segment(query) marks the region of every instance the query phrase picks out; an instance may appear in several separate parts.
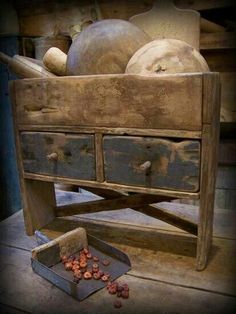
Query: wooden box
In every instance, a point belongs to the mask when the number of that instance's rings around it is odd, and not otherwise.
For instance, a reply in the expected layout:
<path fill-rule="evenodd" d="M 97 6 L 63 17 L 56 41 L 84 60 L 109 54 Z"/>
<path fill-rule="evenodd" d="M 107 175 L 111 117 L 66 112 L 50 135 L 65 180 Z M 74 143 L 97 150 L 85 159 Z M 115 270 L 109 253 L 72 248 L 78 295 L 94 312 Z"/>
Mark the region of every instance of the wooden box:
<path fill-rule="evenodd" d="M 37 79 L 25 79 L 12 82 L 11 86 L 18 158 L 23 198 L 26 230 L 29 235 L 58 216 L 71 215 L 86 212 L 129 207 L 139 209 L 145 204 L 146 213 L 151 212 L 155 216 L 153 208 L 149 205 L 155 202 L 177 198 L 200 199 L 199 224 L 195 225 L 165 214 L 157 214 L 157 218 L 164 220 L 198 236 L 197 263 L 197 270 L 205 268 L 211 242 L 215 183 L 219 132 L 220 86 L 218 73 L 188 73 L 182 74 L 145 76 L 121 74 L 117 75 L 102 75 Z M 68 183 L 100 190 L 119 191 L 115 199 L 101 200 L 91 204 L 80 204 L 57 207 L 55 201 L 54 182 Z M 131 191 L 132 195 L 123 195 Z"/>

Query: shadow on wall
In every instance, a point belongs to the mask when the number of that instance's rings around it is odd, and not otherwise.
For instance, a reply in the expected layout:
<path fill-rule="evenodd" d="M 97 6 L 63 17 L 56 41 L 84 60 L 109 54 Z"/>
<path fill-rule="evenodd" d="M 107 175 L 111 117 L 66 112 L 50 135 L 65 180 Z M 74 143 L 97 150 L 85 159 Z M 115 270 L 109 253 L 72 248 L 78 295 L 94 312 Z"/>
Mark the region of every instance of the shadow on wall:
<path fill-rule="evenodd" d="M 7 66 L 0 64 L 0 90 L 1 88 L 0 97 L 0 220 L 1 220 L 11 215 L 21 209 L 21 200 L 20 196 L 18 172 L 16 162 L 16 156 L 14 138 L 12 115 L 11 105 L 9 96 L 8 85 L 9 80 L 16 79 L 16 78 L 13 74 L 9 72 Z M 18 40 L 16 36 L 9 37 L 0 37 L 0 51 L 1 51 L 11 56 L 18 53 Z"/>

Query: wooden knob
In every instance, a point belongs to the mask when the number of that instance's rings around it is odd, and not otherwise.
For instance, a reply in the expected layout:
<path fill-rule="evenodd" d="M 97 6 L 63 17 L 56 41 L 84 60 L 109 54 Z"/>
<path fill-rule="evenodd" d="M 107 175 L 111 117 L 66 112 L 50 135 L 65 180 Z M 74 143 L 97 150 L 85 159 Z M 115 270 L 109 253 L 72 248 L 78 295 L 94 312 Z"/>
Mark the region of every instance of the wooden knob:
<path fill-rule="evenodd" d="M 55 152 L 52 153 L 46 156 L 49 161 L 57 161 L 58 159 L 58 154 Z"/>
<path fill-rule="evenodd" d="M 146 170 L 150 169 L 151 165 L 151 161 L 147 161 L 145 162 L 139 166 L 140 170 L 144 171 L 148 171 Z"/>

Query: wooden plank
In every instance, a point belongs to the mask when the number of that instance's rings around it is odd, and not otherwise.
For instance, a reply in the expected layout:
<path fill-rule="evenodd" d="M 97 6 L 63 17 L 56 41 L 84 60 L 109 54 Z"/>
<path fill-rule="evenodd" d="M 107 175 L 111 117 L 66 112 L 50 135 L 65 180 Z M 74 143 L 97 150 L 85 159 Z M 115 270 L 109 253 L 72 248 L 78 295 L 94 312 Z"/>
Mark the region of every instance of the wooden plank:
<path fill-rule="evenodd" d="M 211 71 L 218 72 L 236 72 L 236 64 L 235 55 L 236 49 L 214 49 L 210 50 L 202 50 L 201 52 L 202 56 L 206 59 L 208 65 Z"/>
<path fill-rule="evenodd" d="M 236 48 L 236 39 L 235 41 L 236 36 L 235 32 L 221 32 L 217 33 L 202 33 L 200 39 L 200 48 L 201 50 L 220 49 L 229 49 Z"/>
<path fill-rule="evenodd" d="M 96 133 L 95 136 L 95 148 L 96 154 L 95 152 L 96 164 L 96 171 L 97 181 L 99 182 L 103 182 L 104 180 L 104 168 L 103 151 L 103 135 L 100 133 Z"/>
<path fill-rule="evenodd" d="M 221 88 L 221 121 L 228 122 L 236 122 L 236 93 L 235 89 L 236 83 L 236 73 L 234 72 L 229 73 L 225 72 L 221 73 L 220 72 Z"/>
<path fill-rule="evenodd" d="M 55 209 L 56 216 L 59 217 L 64 216 L 68 216 L 85 213 L 93 212 L 97 212 L 107 210 L 115 210 L 123 208 L 132 207 L 153 203 L 160 199 L 160 201 L 167 200 L 165 196 L 161 197 L 161 196 L 158 197 L 154 195 L 138 194 L 127 196 L 122 196 L 112 199 L 108 199 L 88 202 L 80 204 L 80 203 L 61 206 L 57 206 Z"/>
<path fill-rule="evenodd" d="M 191 0 L 193 1 L 185 0 L 174 0 L 175 5 L 178 7 L 182 8 L 186 8 L 196 10 L 204 10 L 217 9 L 230 7 L 235 5 L 235 2 L 232 0 L 207 0 L 209 1 L 201 0 Z"/>
<path fill-rule="evenodd" d="M 135 209 L 134 210 L 165 222 L 177 227 L 188 232 L 192 234 L 197 235 L 197 224 L 182 217 L 173 213 L 166 211 L 164 207 L 160 205 L 154 205 L 156 206 L 150 205 L 142 205 L 138 207 L 133 208 Z M 88 190 L 93 193 L 100 196 L 108 199 L 112 199 L 116 198 L 120 195 L 121 195 L 119 191 L 108 190 L 102 189 L 97 189 L 89 188 Z"/>
<path fill-rule="evenodd" d="M 192 46 L 199 51 L 200 25 L 200 16 L 199 12 L 191 10 L 187 10 L 176 8 L 172 0 L 168 0 L 162 1 L 154 1 L 153 6 L 149 11 L 133 16 L 128 20 L 136 25 L 147 33 L 152 39 L 152 40 L 156 39 L 169 38 L 175 39 L 182 40 Z"/>
<path fill-rule="evenodd" d="M 108 134 L 125 135 L 148 136 L 175 138 L 181 138 L 200 139 L 202 135 L 202 131 L 188 131 L 178 130 L 162 129 L 164 130 L 158 129 L 147 129 L 125 128 L 118 128 L 120 127 L 115 128 L 109 127 L 110 128 L 102 127 L 89 127 L 77 126 L 69 125 L 71 126 L 57 125 L 32 125 L 18 124 L 19 131 L 33 131 L 56 132 L 79 133 L 88 133 L 92 134 L 97 133 Z"/>
<path fill-rule="evenodd" d="M 28 80 L 15 81 L 17 101 L 17 112 L 18 122 L 22 124 L 49 125 L 49 124 L 56 125 L 62 124 L 66 126 L 70 125 L 79 126 L 122 127 L 152 129 L 170 129 L 194 131 L 201 131 L 202 85 L 202 74 L 183 74 L 146 76 L 136 75 L 119 74 L 117 75 L 105 75 L 73 77 L 63 77 L 50 79 Z"/>
<path fill-rule="evenodd" d="M 212 241 L 213 220 L 214 208 L 214 194 L 217 168 L 218 146 L 219 141 L 220 119 L 220 88 L 219 77 L 212 77 L 212 87 L 209 88 L 210 84 L 204 84 L 208 78 L 207 73 L 204 79 L 203 106 L 207 107 L 207 111 L 203 111 L 203 121 L 207 122 L 211 122 L 211 124 L 203 124 L 203 131 L 202 145 L 201 158 L 201 180 L 200 184 L 201 188 L 200 193 L 199 221 L 198 234 L 197 259 L 197 270 L 203 270 L 206 266 Z"/>
<path fill-rule="evenodd" d="M 160 139 L 145 137 L 106 136 L 105 136 L 104 137 L 104 151 L 105 173 L 106 181 L 114 183 L 123 184 L 153 188 L 160 188 L 185 191 L 196 192 L 199 190 L 200 144 L 198 141 L 184 141 L 176 142 L 169 140 Z M 144 165 L 148 166 L 145 169 Z"/>
<path fill-rule="evenodd" d="M 206 73 L 203 77 L 203 123 L 212 123 L 215 118 L 215 111 L 218 109 L 219 105 L 219 100 L 216 98 L 220 95 L 216 93 L 219 88 L 218 83 L 219 85 L 219 73 L 212 73 L 210 74 Z M 204 132 L 203 135 L 204 137 Z"/>
<path fill-rule="evenodd" d="M 132 192 L 148 194 L 160 195 L 177 198 L 199 199 L 199 193 L 194 192 L 175 191 L 163 189 L 152 188 L 133 186 L 103 182 L 97 182 L 81 180 L 73 179 L 62 177 L 50 176 L 31 173 L 24 173 L 24 178 L 49 182 L 59 183 L 72 184 L 80 186 L 92 187 L 118 190 L 126 192 Z"/>
<path fill-rule="evenodd" d="M 34 132 L 22 132 L 20 136 L 24 171 L 28 172 L 58 176 L 62 176 L 90 180 L 95 180 L 95 160 L 94 137 L 93 135 L 75 135 L 60 133 Z"/>
<path fill-rule="evenodd" d="M 54 208 L 56 204 L 54 184 L 49 182 L 37 181 L 24 179 L 23 174 L 23 162 L 22 157 L 20 153 L 16 155 L 18 167 L 22 197 L 25 224 L 26 234 L 31 235 L 34 233 L 35 229 L 39 228 L 53 220 L 55 216 L 54 213 Z M 16 106 L 16 102 L 15 83 L 11 81 L 10 86 L 10 95 L 12 103 L 12 108 L 14 124 L 14 129 L 16 149 L 17 153 L 21 151 L 19 133 L 17 127 Z"/>
<path fill-rule="evenodd" d="M 92 1 L 79 1 L 75 0 L 69 1 L 60 1 L 60 2 L 52 0 L 51 2 L 43 1 L 32 2 L 28 1 L 16 1 L 15 5 L 17 9 L 18 16 L 19 22 L 20 32 L 22 36 L 30 37 L 49 36 L 55 36 L 55 34 L 60 34 L 69 35 L 71 26 L 77 25 L 83 21 L 91 20 L 94 21 L 101 18 L 98 6 Z"/>

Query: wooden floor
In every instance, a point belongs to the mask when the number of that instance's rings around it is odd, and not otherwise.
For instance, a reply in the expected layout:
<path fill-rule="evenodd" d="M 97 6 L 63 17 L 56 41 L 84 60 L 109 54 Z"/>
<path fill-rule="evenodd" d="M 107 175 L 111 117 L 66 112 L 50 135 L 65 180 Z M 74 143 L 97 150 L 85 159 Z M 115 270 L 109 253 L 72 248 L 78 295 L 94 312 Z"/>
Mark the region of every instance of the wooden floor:
<path fill-rule="evenodd" d="M 207 269 L 202 272 L 195 271 L 195 259 L 196 239 L 178 229 L 129 209 L 125 209 L 116 211 L 82 215 L 71 218 L 59 218 L 42 230 L 49 236 L 53 237 L 79 226 L 86 226 L 88 232 L 110 242 L 115 246 L 123 250 L 129 255 L 133 269 L 119 280 L 128 282 L 130 287 L 130 299 L 122 301 L 122 308 L 114 309 L 112 304 L 115 297 L 109 295 L 104 288 L 82 302 L 78 302 L 33 272 L 30 263 L 31 249 L 37 245 L 34 237 L 25 236 L 22 210 L 0 223 L 0 248 L 1 252 L 0 273 L 0 307 L 1 313 L 140 313 L 161 313 L 165 314 L 196 313 L 236 313 L 236 237 L 235 224 L 236 212 L 229 210 L 216 210 L 215 217 L 213 247 L 211 258 Z M 191 216 L 192 220 L 197 220 L 197 207 L 170 203 L 163 203 L 168 210 L 176 209 L 184 216 Z M 91 200 L 91 196 L 79 196 L 69 192 L 69 201 L 73 202 L 75 197 L 84 201 Z M 64 202 L 64 196 L 58 193 L 59 202 Z"/>

